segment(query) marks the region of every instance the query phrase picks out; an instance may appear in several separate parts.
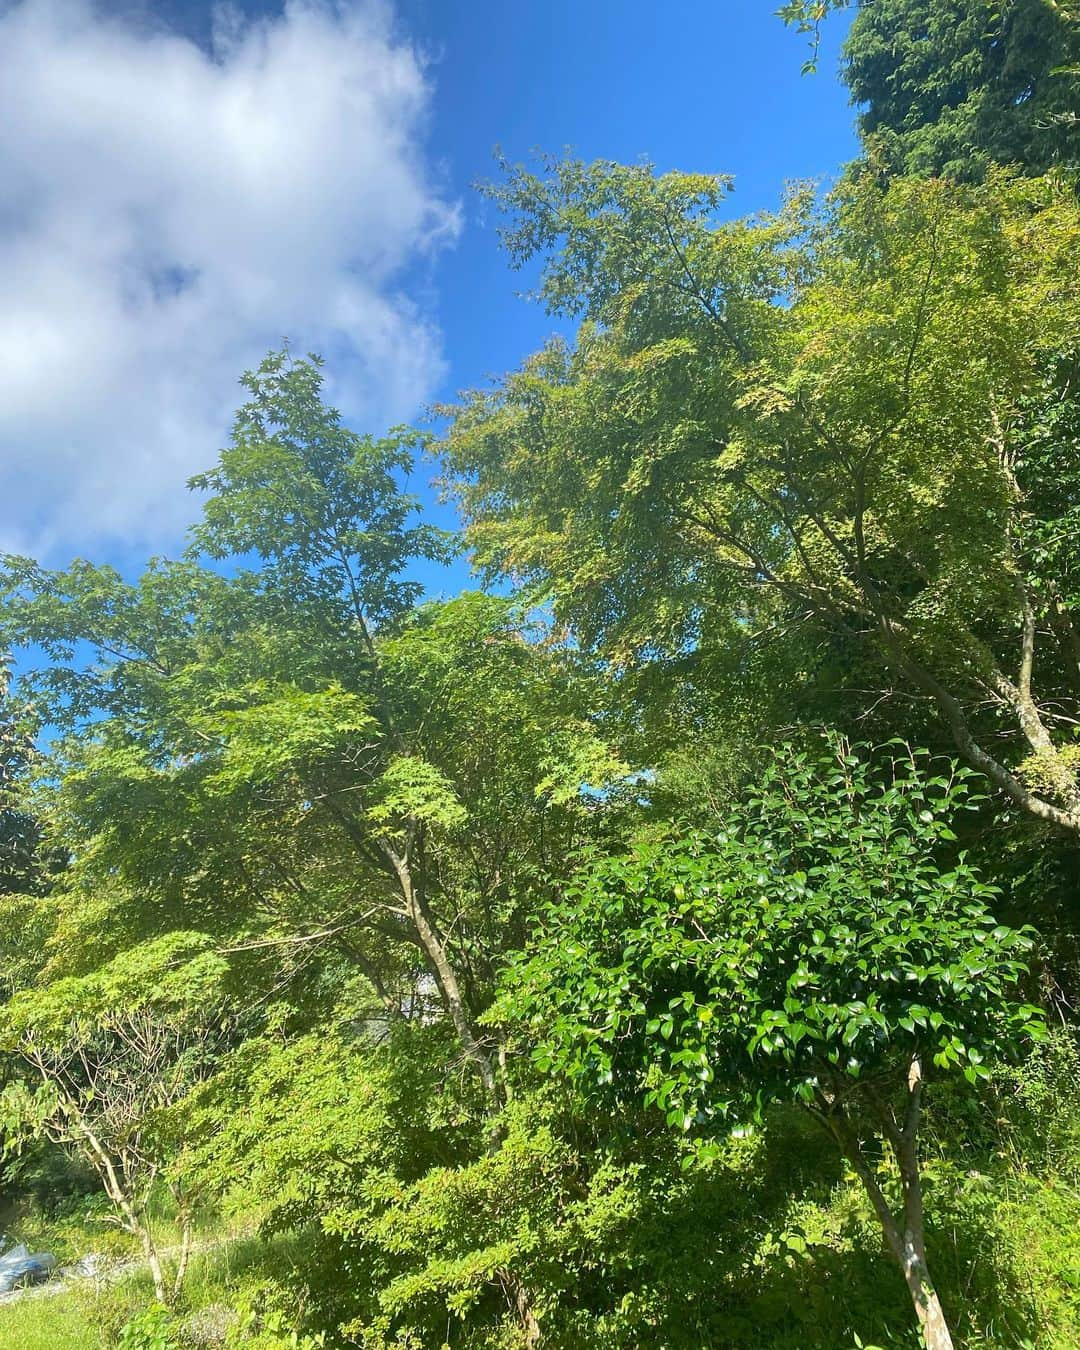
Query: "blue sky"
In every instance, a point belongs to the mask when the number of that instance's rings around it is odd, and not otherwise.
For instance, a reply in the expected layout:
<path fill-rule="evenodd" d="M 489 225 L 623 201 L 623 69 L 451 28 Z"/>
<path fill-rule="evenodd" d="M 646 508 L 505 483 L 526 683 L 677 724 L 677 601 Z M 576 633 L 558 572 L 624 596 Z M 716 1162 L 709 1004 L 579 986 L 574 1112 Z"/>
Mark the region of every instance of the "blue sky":
<path fill-rule="evenodd" d="M 133 567 L 147 554 L 175 548 L 195 505 L 182 489 L 187 475 L 212 463 L 238 396 L 236 377 L 282 336 L 326 354 L 333 397 L 358 428 L 376 430 L 517 364 L 554 326 L 539 308 L 516 298 L 522 279 L 508 270 L 492 213 L 470 185 L 491 174 L 496 143 L 514 160 L 537 148 L 735 175 L 734 213 L 774 206 L 787 179 L 830 177 L 854 152 L 853 115 L 835 72 L 846 16 L 828 20 L 818 76 L 800 76 L 807 42 L 773 17 L 771 0 L 517 0 L 368 0 L 213 6 L 201 0 L 0 0 L 0 166 L 7 198 L 0 212 L 0 280 L 8 303 L 0 322 L 0 548 L 34 552 L 57 564 L 77 553 Z"/>
<path fill-rule="evenodd" d="M 508 270 L 495 235 L 496 220 L 467 186 L 492 174 L 492 148 L 497 142 L 513 161 L 538 148 L 558 152 L 566 146 L 584 159 L 649 160 L 661 169 L 733 173 L 737 184 L 731 207 L 736 215 L 776 205 L 786 179 L 828 177 L 855 152 L 851 107 L 835 75 L 845 19 L 831 24 L 818 77 L 800 76 L 807 39 L 789 31 L 774 17 L 772 0 L 653 0 L 549 0 L 545 3 L 501 4 L 488 0 L 406 0 L 399 11 L 412 32 L 443 55 L 433 69 L 431 150 L 448 168 L 455 190 L 463 194 L 467 222 L 457 248 L 439 269 L 437 305 L 451 367 L 450 386 L 469 384 L 516 361 L 535 347 L 552 326 L 540 310 L 516 298 L 521 281 Z"/>

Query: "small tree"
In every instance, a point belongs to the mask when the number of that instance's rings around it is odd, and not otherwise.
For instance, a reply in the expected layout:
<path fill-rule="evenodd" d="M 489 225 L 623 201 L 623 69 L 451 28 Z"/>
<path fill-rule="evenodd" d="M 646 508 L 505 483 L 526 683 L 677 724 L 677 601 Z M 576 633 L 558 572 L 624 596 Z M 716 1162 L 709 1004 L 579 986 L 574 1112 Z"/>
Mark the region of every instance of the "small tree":
<path fill-rule="evenodd" d="M 81 1158 L 95 1171 L 113 1208 L 113 1219 L 138 1241 L 151 1272 L 158 1301 L 166 1304 L 181 1291 L 191 1249 L 192 1217 L 189 1193 L 170 1166 L 175 1148 L 169 1114 L 216 1065 L 215 1051 L 221 1023 L 210 1010 L 220 1007 L 218 985 L 226 966 L 198 934 L 177 933 L 126 953 L 91 975 L 57 980 L 43 988 L 20 991 L 0 1013 L 0 1047 L 20 1060 L 28 1076 L 0 1092 L 0 1143 L 9 1151 L 30 1133 L 43 1136 Z M 176 1205 L 183 1238 L 172 1286 L 167 1283 L 149 1212 L 153 1193 L 158 1183 L 166 1184 Z"/>
<path fill-rule="evenodd" d="M 890 1251 L 903 1272 L 928 1350 L 951 1348 L 950 1332 L 927 1266 L 917 1137 L 926 1076 L 958 1072 L 971 1083 L 988 1073 L 984 1063 L 1043 1033 L 1041 1014 L 1014 996 L 1033 943 L 1027 934 L 997 925 L 987 905 L 996 894 L 961 856 L 948 859 L 951 814 L 975 801 L 962 768 L 933 776 L 911 751 L 875 768 L 837 744 L 825 760 L 794 753 L 778 758 L 717 833 L 655 838 L 625 856 L 598 860 L 550 913 L 536 953 L 519 971 L 510 998 L 542 1039 L 535 1056 L 541 1067 L 664 1111 L 668 1123 L 708 1149 L 710 1138 L 772 1102 L 795 1101 L 818 1119 L 842 1150 L 869 1195 Z M 882 1135 L 899 1169 L 899 1204 L 889 1199 L 864 1144 L 871 1135 Z"/>

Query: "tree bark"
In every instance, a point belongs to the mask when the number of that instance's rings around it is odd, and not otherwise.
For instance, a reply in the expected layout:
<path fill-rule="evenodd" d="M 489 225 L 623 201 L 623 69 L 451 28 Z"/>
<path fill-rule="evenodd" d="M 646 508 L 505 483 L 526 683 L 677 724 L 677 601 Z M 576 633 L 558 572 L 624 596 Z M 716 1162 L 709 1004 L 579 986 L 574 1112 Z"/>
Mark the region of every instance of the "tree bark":
<path fill-rule="evenodd" d="M 159 1254 L 150 1232 L 143 1223 L 138 1223 L 138 1234 L 148 1266 L 151 1272 L 157 1301 L 166 1306 L 170 1303 L 169 1295 Z"/>
<path fill-rule="evenodd" d="M 176 1271 L 173 1283 L 173 1299 L 178 1298 L 181 1292 L 189 1264 L 192 1247 L 192 1222 L 189 1214 L 184 1212 L 181 1219 L 182 1227 L 181 1247 Z"/>
<path fill-rule="evenodd" d="M 530 1293 L 517 1277 L 510 1272 L 503 1272 L 500 1277 L 504 1292 L 515 1312 L 521 1325 L 525 1350 L 534 1350 L 541 1342 L 542 1336 L 541 1327 L 533 1309 Z"/>
<path fill-rule="evenodd" d="M 466 1057 L 482 1083 L 487 1101 L 487 1113 L 490 1123 L 487 1142 L 488 1153 L 496 1152 L 503 1136 L 496 1117 L 505 1101 L 495 1063 L 477 1038 L 456 970 L 437 922 L 426 899 L 422 883 L 414 874 L 411 857 L 413 843 L 418 832 L 415 821 L 406 825 L 406 841 L 404 849 L 388 838 L 375 836 L 372 841 L 395 879 L 412 932 L 413 939 L 424 953 L 438 987 L 442 1000 Z M 535 1350 L 542 1338 L 540 1325 L 533 1309 L 532 1295 L 524 1282 L 511 1272 L 503 1272 L 498 1276 L 500 1285 L 522 1328 L 526 1350 Z M 368 844 L 360 829 L 342 813 L 334 811 L 351 840 L 362 849 Z"/>
<path fill-rule="evenodd" d="M 886 1242 L 904 1277 L 927 1350 L 953 1350 L 953 1344 L 939 1296 L 933 1286 L 926 1261 L 921 1232 L 921 1200 L 918 1207 L 918 1224 L 914 1229 L 909 1221 L 901 1229 L 863 1156 L 857 1141 L 852 1135 L 844 1149 L 869 1196 L 881 1223 Z M 905 1208 L 907 1208 L 907 1195 L 905 1189 Z"/>
<path fill-rule="evenodd" d="M 920 1255 L 908 1241 L 909 1235 L 905 1232 L 905 1248 L 903 1260 L 904 1274 L 927 1350 L 954 1350 L 953 1343 L 940 1300 L 930 1280 L 924 1255 Z"/>
<path fill-rule="evenodd" d="M 868 1195 L 879 1220 L 888 1248 L 903 1274 L 927 1350 L 953 1350 L 953 1342 L 939 1297 L 932 1283 L 925 1255 L 923 1210 L 920 1175 L 916 1144 L 923 1083 L 921 1064 L 918 1055 L 913 1055 L 909 1068 L 907 1105 L 903 1127 L 898 1125 L 888 1107 L 874 1099 L 873 1106 L 900 1167 L 903 1201 L 902 1215 L 895 1215 L 864 1155 L 858 1139 L 836 1101 L 825 1103 L 819 1115 L 850 1162 Z"/>
<path fill-rule="evenodd" d="M 939 1299 L 929 1275 L 925 1257 L 924 1218 L 920 1170 L 917 1149 L 917 1134 L 921 1111 L 921 1098 L 924 1082 L 920 1056 L 914 1053 L 909 1064 L 907 1106 L 903 1126 L 898 1129 L 887 1108 L 883 1110 L 883 1124 L 900 1168 L 903 1196 L 902 1267 L 928 1350 L 953 1350 L 952 1340 Z"/>
<path fill-rule="evenodd" d="M 430 963 L 448 1012 L 464 1052 L 480 1078 L 492 1109 L 499 1105 L 498 1083 L 491 1061 L 475 1036 L 454 967 L 449 959 L 444 943 L 427 904 L 415 883 L 407 857 L 403 857 L 388 843 L 383 842 L 381 846 L 395 872 L 408 913 L 422 948 Z"/>

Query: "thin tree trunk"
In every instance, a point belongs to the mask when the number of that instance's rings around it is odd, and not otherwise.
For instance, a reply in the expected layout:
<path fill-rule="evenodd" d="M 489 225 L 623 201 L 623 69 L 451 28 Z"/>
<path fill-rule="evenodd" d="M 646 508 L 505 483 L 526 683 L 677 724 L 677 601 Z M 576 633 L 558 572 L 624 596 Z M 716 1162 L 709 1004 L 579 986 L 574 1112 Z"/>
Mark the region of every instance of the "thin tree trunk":
<path fill-rule="evenodd" d="M 884 1125 L 900 1169 L 903 1194 L 903 1235 L 902 1266 L 928 1350 L 953 1350 L 953 1344 L 940 1301 L 929 1275 L 925 1255 L 924 1218 L 921 1179 L 917 1148 L 917 1135 L 921 1112 L 921 1099 L 924 1082 L 920 1056 L 916 1052 L 910 1059 L 907 1084 L 908 1092 L 907 1107 L 902 1127 L 898 1128 L 887 1107 L 882 1112 Z"/>
<path fill-rule="evenodd" d="M 160 1257 L 151 1234 L 143 1223 L 138 1223 L 138 1235 L 153 1281 L 157 1301 L 164 1305 L 168 1305 L 170 1301 Z"/>
<path fill-rule="evenodd" d="M 481 1080 L 492 1112 L 499 1106 L 498 1084 L 491 1061 L 475 1036 L 455 970 L 429 908 L 414 881 L 408 859 L 382 840 L 381 846 L 397 877 L 404 901 L 421 946 L 431 965 L 449 1015 L 464 1051 Z"/>
<path fill-rule="evenodd" d="M 101 1178 L 108 1197 L 122 1216 L 124 1226 L 139 1241 L 152 1276 L 157 1300 L 163 1304 L 168 1302 L 166 1285 L 159 1257 L 149 1228 L 137 1211 L 131 1197 L 120 1180 L 112 1159 L 108 1151 L 74 1105 L 69 1105 L 69 1115 L 77 1124 L 91 1162 Z"/>
<path fill-rule="evenodd" d="M 455 971 L 446 954 L 445 946 L 436 930 L 426 909 L 414 894 L 411 903 L 414 923 L 426 953 L 435 970 L 453 1025 L 466 1054 L 476 1070 L 490 1101 L 495 1105 L 498 1100 L 498 1088 L 491 1062 L 473 1032 Z"/>
<path fill-rule="evenodd" d="M 376 838 L 374 842 L 395 876 L 417 943 L 427 958 L 445 1006 L 465 1055 L 480 1079 L 487 1099 L 487 1114 L 492 1123 L 488 1133 L 487 1147 L 490 1154 L 498 1148 L 503 1136 L 495 1118 L 503 1102 L 495 1066 L 476 1036 L 455 968 L 422 889 L 415 880 L 410 860 L 410 845 L 416 832 L 410 827 L 407 832 L 409 842 L 401 853 L 387 838 Z M 525 1350 L 534 1350 L 541 1342 L 541 1328 L 533 1309 L 532 1296 L 526 1285 L 514 1274 L 505 1271 L 498 1279 L 523 1329 Z M 364 842 L 356 827 L 338 814 L 343 827 L 358 847 Z"/>
<path fill-rule="evenodd" d="M 492 1121 L 487 1143 L 488 1152 L 493 1153 L 501 1143 L 502 1132 L 494 1118 L 502 1103 L 498 1078 L 491 1058 L 485 1051 L 475 1035 L 454 967 L 421 888 L 415 884 L 407 856 L 403 858 L 395 850 L 384 844 L 384 849 L 396 872 L 407 907 L 421 944 L 431 964 L 446 1007 L 464 1050 L 481 1080 L 487 1097 L 488 1113 Z M 525 1350 L 533 1350 L 541 1344 L 542 1332 L 533 1308 L 532 1294 L 523 1281 L 511 1272 L 504 1272 L 500 1281 L 522 1328 Z"/>
<path fill-rule="evenodd" d="M 430 911 L 418 889 L 414 886 L 407 864 L 400 859 L 395 862 L 409 910 L 424 950 L 432 964 L 444 1001 L 460 1041 L 483 1084 L 488 1101 L 489 1116 L 494 1117 L 501 1103 L 498 1080 L 491 1058 L 487 1055 L 474 1034 L 456 974 Z M 501 1283 L 522 1328 L 524 1350 L 535 1350 L 542 1341 L 541 1327 L 533 1309 L 532 1294 L 524 1282 L 510 1271 L 501 1276 Z M 494 1119 L 488 1134 L 488 1152 L 493 1153 L 501 1143 L 502 1132 Z"/>
<path fill-rule="evenodd" d="M 901 1169 L 904 1203 L 903 1217 L 894 1214 L 842 1111 L 829 1104 L 818 1114 L 851 1163 L 869 1197 L 882 1228 L 886 1243 L 904 1278 L 927 1350 L 955 1350 L 939 1297 L 933 1285 L 926 1262 L 923 1235 L 923 1212 L 915 1144 L 922 1081 L 919 1061 L 915 1056 L 909 1081 L 909 1107 L 903 1131 L 886 1117 L 882 1122 Z"/>
<path fill-rule="evenodd" d="M 947 1324 L 939 1297 L 929 1277 L 924 1254 L 917 1252 L 909 1240 L 910 1235 L 905 1233 L 903 1264 L 905 1278 L 927 1350 L 954 1350 L 952 1338 Z"/>
<path fill-rule="evenodd" d="M 173 1298 L 178 1298 L 181 1292 L 189 1263 L 192 1247 L 192 1223 L 189 1215 L 185 1213 L 182 1219 L 182 1229 L 181 1248 L 173 1285 Z"/>

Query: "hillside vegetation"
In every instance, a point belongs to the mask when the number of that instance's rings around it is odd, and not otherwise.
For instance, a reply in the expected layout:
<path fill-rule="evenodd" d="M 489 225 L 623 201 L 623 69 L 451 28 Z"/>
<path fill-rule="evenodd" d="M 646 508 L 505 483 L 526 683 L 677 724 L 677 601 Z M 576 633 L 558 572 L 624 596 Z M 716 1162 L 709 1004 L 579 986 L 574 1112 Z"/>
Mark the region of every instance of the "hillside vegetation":
<path fill-rule="evenodd" d="M 577 329 L 417 428 L 364 436 L 326 402 L 321 359 L 278 349 L 247 375 L 228 446 L 192 486 L 200 512 L 181 557 L 154 559 L 137 578 L 85 559 L 58 570 L 8 555 L 0 576 L 0 644 L 20 660 L 0 692 L 0 1230 L 71 1265 L 94 1253 L 96 1276 L 0 1304 L 0 1348 L 461 1350 L 870 1350 L 902 1346 L 1074 1350 L 1080 1341 L 1080 211 L 1077 190 L 1077 27 L 1069 7 L 1044 0 L 864 0 L 844 59 L 864 147 L 830 192 L 796 185 L 776 212 L 732 220 L 724 177 L 564 158 L 501 167 L 486 195 L 503 216 L 510 265 L 537 270 L 541 301 Z M 404 486 L 422 463 L 460 507 L 460 533 L 436 529 Z M 476 590 L 425 600 L 420 570 L 465 551 L 476 564 Z M 812 36 L 828 5 L 781 11 Z"/>

